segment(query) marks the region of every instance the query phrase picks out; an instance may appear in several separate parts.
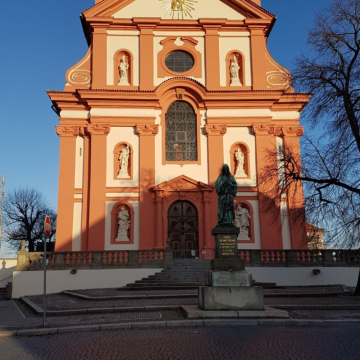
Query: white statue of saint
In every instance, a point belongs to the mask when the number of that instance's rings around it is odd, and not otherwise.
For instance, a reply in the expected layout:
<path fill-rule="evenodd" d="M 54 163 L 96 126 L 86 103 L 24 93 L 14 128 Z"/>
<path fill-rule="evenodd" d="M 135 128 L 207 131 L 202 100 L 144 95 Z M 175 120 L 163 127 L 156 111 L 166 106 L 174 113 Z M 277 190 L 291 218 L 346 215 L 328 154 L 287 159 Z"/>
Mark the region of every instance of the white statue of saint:
<path fill-rule="evenodd" d="M 239 147 L 235 152 L 235 156 L 237 164 L 236 167 L 235 177 L 247 177 L 247 175 L 245 172 L 244 167 L 244 163 L 245 157 L 243 153 Z"/>
<path fill-rule="evenodd" d="M 242 208 L 242 205 L 243 204 L 239 203 L 236 208 L 235 213 L 235 221 L 234 219 L 235 226 L 240 228 L 240 232 L 237 239 L 240 240 L 250 240 L 249 236 L 250 216 L 249 212 L 246 208 Z"/>
<path fill-rule="evenodd" d="M 129 157 L 130 153 L 130 149 L 128 143 L 127 146 L 122 149 L 119 156 L 119 161 L 120 169 L 117 177 L 120 178 L 130 178 L 130 176 L 128 173 Z"/>
<path fill-rule="evenodd" d="M 128 86 L 130 85 L 128 79 L 128 73 L 129 65 L 127 61 L 127 57 L 124 55 L 123 54 L 119 67 L 120 76 L 120 80 L 118 83 L 118 85 Z"/>
<path fill-rule="evenodd" d="M 129 241 L 128 232 L 129 227 L 130 229 L 130 224 L 129 215 L 128 211 L 122 206 L 118 214 L 118 230 L 117 237 L 114 241 Z"/>
<path fill-rule="evenodd" d="M 230 71 L 231 79 L 230 86 L 242 86 L 242 84 L 239 77 L 239 73 L 240 67 L 238 64 L 238 63 L 237 59 L 235 55 L 233 55 L 233 59 L 231 62 L 230 67 Z"/>

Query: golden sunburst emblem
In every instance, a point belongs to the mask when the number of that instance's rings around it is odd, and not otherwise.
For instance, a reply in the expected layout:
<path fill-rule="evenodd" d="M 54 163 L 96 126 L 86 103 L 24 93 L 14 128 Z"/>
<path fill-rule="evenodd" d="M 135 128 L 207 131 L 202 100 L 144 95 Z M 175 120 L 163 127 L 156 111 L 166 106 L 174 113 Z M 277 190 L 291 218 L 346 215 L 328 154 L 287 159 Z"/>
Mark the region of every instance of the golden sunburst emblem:
<path fill-rule="evenodd" d="M 191 12 L 193 10 L 195 10 L 193 6 L 198 1 L 192 0 L 160 0 L 163 4 L 162 9 L 163 7 L 166 13 L 165 16 L 171 15 L 173 19 L 183 19 L 188 16 L 192 19 Z"/>

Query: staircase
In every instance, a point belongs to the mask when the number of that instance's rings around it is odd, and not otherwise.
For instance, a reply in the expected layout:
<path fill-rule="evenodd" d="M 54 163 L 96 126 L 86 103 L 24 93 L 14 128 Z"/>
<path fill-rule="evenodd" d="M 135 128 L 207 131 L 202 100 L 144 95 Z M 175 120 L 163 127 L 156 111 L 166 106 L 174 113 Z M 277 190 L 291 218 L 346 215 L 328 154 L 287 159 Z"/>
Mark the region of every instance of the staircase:
<path fill-rule="evenodd" d="M 172 264 L 167 268 L 156 274 L 127 285 L 124 289 L 129 290 L 130 287 L 133 290 L 140 289 L 138 290 L 151 289 L 162 289 L 166 290 L 177 289 L 192 289 L 205 285 L 205 274 L 210 268 L 210 260 L 200 259 L 174 259 Z"/>
<path fill-rule="evenodd" d="M 6 300 L 6 287 L 2 288 L 0 288 L 0 301 L 2 300 Z"/>

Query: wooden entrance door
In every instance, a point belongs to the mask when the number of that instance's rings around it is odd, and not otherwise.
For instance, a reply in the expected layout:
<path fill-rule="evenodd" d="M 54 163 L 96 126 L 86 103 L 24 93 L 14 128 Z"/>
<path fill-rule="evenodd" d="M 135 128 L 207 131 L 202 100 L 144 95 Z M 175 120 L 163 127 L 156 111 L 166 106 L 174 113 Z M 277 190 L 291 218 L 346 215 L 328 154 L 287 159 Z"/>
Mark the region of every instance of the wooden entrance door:
<path fill-rule="evenodd" d="M 197 211 L 194 205 L 187 201 L 175 201 L 170 207 L 168 213 L 168 237 L 170 240 L 172 250 L 182 252 L 185 258 L 187 252 L 198 249 L 198 218 Z"/>

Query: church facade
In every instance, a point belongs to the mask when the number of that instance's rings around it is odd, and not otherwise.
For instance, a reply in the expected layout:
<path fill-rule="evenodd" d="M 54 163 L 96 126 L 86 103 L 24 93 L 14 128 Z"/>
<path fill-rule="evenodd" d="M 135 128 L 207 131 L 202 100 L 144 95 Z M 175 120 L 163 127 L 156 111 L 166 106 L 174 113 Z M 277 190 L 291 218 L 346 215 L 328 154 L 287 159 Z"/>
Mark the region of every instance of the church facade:
<path fill-rule="evenodd" d="M 306 247 L 305 219 L 289 216 L 303 197 L 301 188 L 297 194 L 297 204 L 285 194 L 276 201 L 272 212 L 266 211 L 263 204 L 268 196 L 267 190 L 270 184 L 259 181 L 259 174 L 269 160 L 267 155 L 287 144 L 300 154 L 299 140 L 304 130 L 299 125 L 300 113 L 309 100 L 309 95 L 293 92 L 290 73 L 273 59 L 267 50 L 266 43 L 276 17 L 262 8 L 259 0 L 95 0 L 95 5 L 82 13 L 81 18 L 89 48 L 84 57 L 67 71 L 64 91 L 47 91 L 59 115 L 60 125 L 55 128 L 60 140 L 59 188 L 56 251 L 108 251 L 150 249 L 164 249 L 168 241 L 173 250 L 199 250 L 199 257 L 212 257 L 214 245 L 211 229 L 217 224 L 217 197 L 214 186 L 223 164 L 228 164 L 239 188 L 234 201 L 235 225 L 239 227 L 238 247 L 242 249 L 297 249 Z"/>

